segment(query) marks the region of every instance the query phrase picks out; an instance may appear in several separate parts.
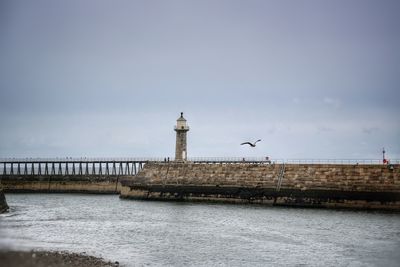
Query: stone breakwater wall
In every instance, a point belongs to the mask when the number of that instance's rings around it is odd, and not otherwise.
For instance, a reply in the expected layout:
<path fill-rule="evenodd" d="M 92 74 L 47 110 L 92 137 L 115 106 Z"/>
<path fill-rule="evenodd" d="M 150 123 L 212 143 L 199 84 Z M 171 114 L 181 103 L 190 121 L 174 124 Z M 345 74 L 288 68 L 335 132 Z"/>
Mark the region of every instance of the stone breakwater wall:
<path fill-rule="evenodd" d="M 119 193 L 121 188 L 120 177 L 114 176 L 79 176 L 73 175 L 69 176 L 61 175 L 57 175 L 53 176 L 2 176 L 2 182 L 5 192 L 16 193 L 32 193 L 36 192 L 41 193 L 87 193 L 110 194 L 115 194 Z"/>
<path fill-rule="evenodd" d="M 6 200 L 3 189 L 0 183 L 0 213 L 2 213 L 8 210 L 8 206 Z"/>
<path fill-rule="evenodd" d="M 245 163 L 223 164 L 189 163 L 148 163 L 136 176 L 122 180 L 121 198 L 160 200 L 217 201 L 239 203 L 256 203 L 274 205 L 313 207 L 351 208 L 400 210 L 400 165 L 349 165 L 317 164 L 255 164 Z"/>

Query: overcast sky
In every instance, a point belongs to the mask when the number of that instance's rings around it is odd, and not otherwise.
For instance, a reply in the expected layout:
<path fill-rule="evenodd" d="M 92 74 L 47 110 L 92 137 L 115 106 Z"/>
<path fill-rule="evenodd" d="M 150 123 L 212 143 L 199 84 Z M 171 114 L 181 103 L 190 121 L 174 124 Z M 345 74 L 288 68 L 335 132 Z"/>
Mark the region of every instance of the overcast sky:
<path fill-rule="evenodd" d="M 173 156 L 175 144 L 174 125 L 182 110 L 191 128 L 188 134 L 188 157 L 219 156 L 269 156 L 273 158 L 381 158 L 381 151 L 384 146 L 390 159 L 400 158 L 400 0 L 297 1 L 189 0 L 175 1 L 156 0 L 146 1 L 107 1 L 1 0 L 0 5 L 0 157 L 60 157 Z M 263 139 L 255 149 L 239 146 L 240 142 Z"/>

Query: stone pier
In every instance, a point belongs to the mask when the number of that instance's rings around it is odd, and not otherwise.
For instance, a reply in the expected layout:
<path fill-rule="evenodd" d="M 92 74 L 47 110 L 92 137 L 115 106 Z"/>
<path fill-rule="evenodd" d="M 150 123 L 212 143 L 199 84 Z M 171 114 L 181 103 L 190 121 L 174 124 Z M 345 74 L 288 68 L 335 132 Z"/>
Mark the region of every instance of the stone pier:
<path fill-rule="evenodd" d="M 118 176 L 68 176 L 64 175 L 56 176 L 39 176 L 12 176 L 3 177 L 2 180 L 3 186 L 5 191 L 11 193 L 83 193 L 106 194 L 119 194 L 121 185 Z M 134 177 L 132 176 L 124 176 L 127 177 Z"/>
<path fill-rule="evenodd" d="M 124 179 L 121 183 L 121 198 L 157 200 L 199 201 L 209 201 L 239 203 L 255 203 L 273 205 L 334 208 L 350 208 L 373 209 L 400 210 L 400 165 L 375 165 L 359 164 L 352 165 L 330 164 L 307 164 L 225 163 L 215 164 L 180 162 L 158 163 L 147 163 L 144 168 L 134 177 Z"/>

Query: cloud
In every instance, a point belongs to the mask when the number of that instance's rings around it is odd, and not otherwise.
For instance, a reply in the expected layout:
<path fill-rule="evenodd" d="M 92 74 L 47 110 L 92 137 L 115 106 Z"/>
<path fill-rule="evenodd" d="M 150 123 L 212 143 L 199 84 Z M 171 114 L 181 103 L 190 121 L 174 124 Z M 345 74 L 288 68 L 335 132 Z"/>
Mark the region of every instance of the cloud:
<path fill-rule="evenodd" d="M 70 155 L 115 156 L 170 155 L 174 153 L 175 134 L 172 128 L 180 112 L 184 111 L 191 129 L 188 138 L 190 156 L 234 155 L 241 156 L 244 150 L 237 143 L 260 137 L 263 141 L 252 153 L 262 155 L 325 157 L 347 157 L 352 152 L 375 155 L 376 147 L 387 146 L 395 153 L 400 154 L 400 126 L 396 120 L 400 111 L 398 86 L 400 79 L 399 74 L 400 38 L 398 32 L 398 3 L 395 9 L 391 4 L 372 1 L 361 6 L 351 0 L 343 14 L 342 3 L 331 2 L 332 8 L 327 8 L 325 3 L 306 1 L 307 8 L 300 8 L 285 1 L 196 1 L 182 1 L 177 9 L 173 1 L 127 1 L 115 6 L 109 1 L 71 1 L 54 5 L 52 0 L 44 0 L 39 3 L 31 1 L 22 5 L 15 1 L 9 1 L 0 24 L 0 59 L 0 145 L 0 156 L 57 156 Z M 364 138 L 368 144 L 361 149 L 358 142 Z"/>
<path fill-rule="evenodd" d="M 342 103 L 342 101 L 340 99 L 328 97 L 324 97 L 323 99 L 323 103 L 329 106 L 331 106 L 335 108 L 337 108 L 341 107 Z"/>
<path fill-rule="evenodd" d="M 299 104 L 301 101 L 301 99 L 297 97 L 293 97 L 295 98 L 292 98 L 292 102 L 296 104 Z"/>
<path fill-rule="evenodd" d="M 318 132 L 331 132 L 335 131 L 333 128 L 325 126 L 318 126 L 317 128 Z"/>
<path fill-rule="evenodd" d="M 380 129 L 377 127 L 364 127 L 363 129 L 362 127 L 362 132 L 369 135 L 379 131 Z"/>

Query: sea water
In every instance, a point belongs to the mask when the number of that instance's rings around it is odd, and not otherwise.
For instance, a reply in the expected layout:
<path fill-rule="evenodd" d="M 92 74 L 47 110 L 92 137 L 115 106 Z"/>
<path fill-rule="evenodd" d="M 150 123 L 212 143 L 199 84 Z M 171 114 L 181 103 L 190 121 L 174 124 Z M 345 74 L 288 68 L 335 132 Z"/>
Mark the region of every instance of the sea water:
<path fill-rule="evenodd" d="M 147 201 L 122 200 L 116 195 L 50 194 L 6 194 L 8 204 L 11 208 L 9 213 L 0 215 L 0 249 L 30 250 L 34 249 L 82 252 L 112 261 L 117 261 L 126 266 L 400 266 L 400 213 L 270 207 L 263 206 Z"/>

